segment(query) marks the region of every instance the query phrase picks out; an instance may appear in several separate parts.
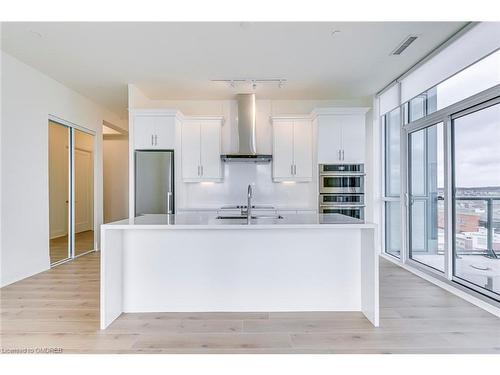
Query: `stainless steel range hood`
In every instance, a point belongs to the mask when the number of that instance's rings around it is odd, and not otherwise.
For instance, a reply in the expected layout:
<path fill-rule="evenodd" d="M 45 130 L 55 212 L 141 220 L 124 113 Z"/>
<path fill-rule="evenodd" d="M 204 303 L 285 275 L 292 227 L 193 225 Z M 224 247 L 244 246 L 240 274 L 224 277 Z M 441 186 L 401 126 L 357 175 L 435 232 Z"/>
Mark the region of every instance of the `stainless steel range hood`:
<path fill-rule="evenodd" d="M 256 149 L 256 136 L 255 129 L 256 125 L 255 102 L 255 94 L 237 94 L 238 110 L 237 127 L 238 147 L 237 153 L 221 155 L 221 159 L 226 162 L 270 162 L 272 159 L 272 155 L 257 154 Z"/>

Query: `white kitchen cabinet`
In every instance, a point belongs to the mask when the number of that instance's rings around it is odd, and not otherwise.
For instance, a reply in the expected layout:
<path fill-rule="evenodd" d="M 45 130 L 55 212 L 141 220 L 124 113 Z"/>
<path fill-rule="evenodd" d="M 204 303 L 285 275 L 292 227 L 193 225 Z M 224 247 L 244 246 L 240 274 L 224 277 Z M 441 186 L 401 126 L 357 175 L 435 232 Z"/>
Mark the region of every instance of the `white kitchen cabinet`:
<path fill-rule="evenodd" d="M 182 124 L 181 137 L 181 149 L 182 171 L 183 180 L 196 180 L 200 179 L 200 160 L 201 138 L 199 122 L 196 121 L 184 120 Z"/>
<path fill-rule="evenodd" d="M 322 164 L 331 163 L 364 163 L 365 159 L 365 114 L 369 108 L 324 108 L 315 111 L 315 116 L 318 128 L 318 163 Z"/>
<path fill-rule="evenodd" d="M 311 120 L 307 118 L 273 118 L 273 181 L 295 181 L 299 182 L 312 180 L 312 131 Z"/>
<path fill-rule="evenodd" d="M 139 111 L 134 113 L 132 117 L 133 125 L 133 140 L 134 148 L 139 150 L 144 149 L 175 149 L 175 134 L 176 114 L 169 112 L 164 113 L 158 112 L 155 113 L 147 111 Z"/>
<path fill-rule="evenodd" d="M 221 134 L 222 118 L 188 118 L 183 121 L 182 127 L 181 144 L 182 174 L 184 182 L 220 181 L 222 178 L 221 161 L 220 157 L 221 151 Z"/>
<path fill-rule="evenodd" d="M 312 180 L 312 129 L 311 120 L 307 119 L 308 120 L 300 120 L 294 121 L 293 151 L 294 157 L 293 156 L 294 174 L 293 176 L 295 181 L 307 181 Z"/>
<path fill-rule="evenodd" d="M 221 121 L 217 120 L 204 120 L 200 125 L 201 142 L 200 143 L 200 154 L 201 176 L 204 180 L 216 180 L 222 178 L 221 171 Z"/>
<path fill-rule="evenodd" d="M 281 179 L 286 180 L 291 180 L 293 176 L 293 121 L 279 121 L 277 120 L 273 122 L 273 164 L 272 168 L 273 172 L 273 179 L 276 180 Z"/>
<path fill-rule="evenodd" d="M 365 150 L 366 146 L 365 139 L 365 116 L 345 116 L 342 120 L 342 161 L 348 163 L 364 163 L 365 159 Z"/>
<path fill-rule="evenodd" d="M 342 123 L 340 120 L 339 116 L 322 116 L 317 118 L 318 128 L 318 164 L 337 163 L 341 162 L 342 138 Z"/>

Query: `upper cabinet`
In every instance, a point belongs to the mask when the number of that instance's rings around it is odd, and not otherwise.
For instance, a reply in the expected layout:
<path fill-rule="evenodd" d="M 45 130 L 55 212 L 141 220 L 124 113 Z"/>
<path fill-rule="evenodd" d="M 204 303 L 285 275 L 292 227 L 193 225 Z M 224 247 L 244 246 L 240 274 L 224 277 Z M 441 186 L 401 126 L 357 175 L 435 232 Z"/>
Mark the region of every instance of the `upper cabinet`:
<path fill-rule="evenodd" d="M 299 182 L 312 180 L 312 154 L 313 150 L 312 143 L 312 124 L 310 118 L 276 117 L 272 119 L 273 127 L 273 181 L 295 181 Z"/>
<path fill-rule="evenodd" d="M 154 149 L 175 149 L 175 133 L 177 117 L 177 113 L 172 111 L 163 111 L 157 110 L 153 111 L 149 110 L 136 110 L 131 113 L 131 119 L 133 123 L 133 141 L 134 149 L 142 150 L 147 149 L 151 150 Z"/>
<path fill-rule="evenodd" d="M 182 173 L 183 181 L 188 182 L 217 181 L 222 181 L 221 154 L 221 137 L 222 117 L 190 117 L 184 119 L 182 126 L 181 143 Z"/>
<path fill-rule="evenodd" d="M 354 107 L 356 108 L 319 108 L 314 111 L 314 116 L 317 123 L 318 131 L 318 163 L 322 164 L 331 163 L 365 163 L 365 115 L 369 108 Z"/>

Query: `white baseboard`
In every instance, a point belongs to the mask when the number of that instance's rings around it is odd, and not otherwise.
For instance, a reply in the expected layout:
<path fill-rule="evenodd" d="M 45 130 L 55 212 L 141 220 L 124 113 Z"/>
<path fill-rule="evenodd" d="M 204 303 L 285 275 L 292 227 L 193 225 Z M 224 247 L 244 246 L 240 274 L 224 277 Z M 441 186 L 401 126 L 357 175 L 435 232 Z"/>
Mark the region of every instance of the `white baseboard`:
<path fill-rule="evenodd" d="M 402 264 L 397 260 L 390 256 L 382 253 L 380 257 L 416 275 L 453 294 L 498 317 L 500 317 L 500 308 L 497 307 L 458 288 L 451 284 L 451 282 L 447 283 L 417 269 L 406 264 Z"/>

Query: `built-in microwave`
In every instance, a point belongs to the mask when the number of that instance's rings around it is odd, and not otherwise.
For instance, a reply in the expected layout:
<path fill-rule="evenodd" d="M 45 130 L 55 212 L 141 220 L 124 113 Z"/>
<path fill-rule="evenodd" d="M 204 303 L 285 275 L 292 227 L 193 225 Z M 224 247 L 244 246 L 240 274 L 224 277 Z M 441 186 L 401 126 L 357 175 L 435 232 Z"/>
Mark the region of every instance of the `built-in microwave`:
<path fill-rule="evenodd" d="M 319 175 L 335 175 L 339 174 L 344 175 L 348 175 L 352 174 L 353 175 L 364 174 L 364 164 L 319 164 Z"/>

